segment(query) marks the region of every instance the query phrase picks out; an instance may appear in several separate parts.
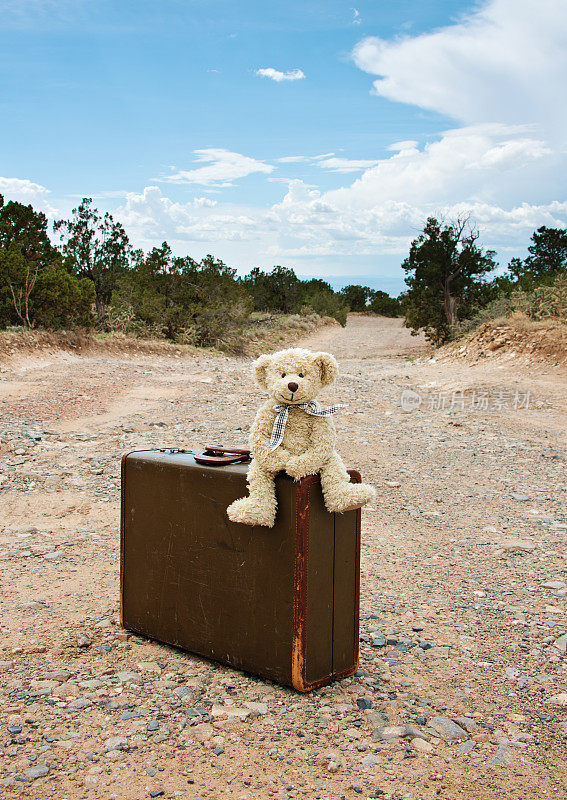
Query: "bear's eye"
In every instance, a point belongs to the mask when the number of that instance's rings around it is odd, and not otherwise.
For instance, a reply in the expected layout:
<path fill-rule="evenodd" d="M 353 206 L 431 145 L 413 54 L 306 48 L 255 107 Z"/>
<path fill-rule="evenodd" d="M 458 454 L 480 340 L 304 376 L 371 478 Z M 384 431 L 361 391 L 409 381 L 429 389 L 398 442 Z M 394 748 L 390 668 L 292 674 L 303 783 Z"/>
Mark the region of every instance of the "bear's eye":
<path fill-rule="evenodd" d="M 299 377 L 302 378 L 304 377 L 304 374 L 303 373 L 299 373 Z"/>
<path fill-rule="evenodd" d="M 285 378 L 286 377 L 286 373 L 284 371 L 281 375 L 282 378 Z"/>

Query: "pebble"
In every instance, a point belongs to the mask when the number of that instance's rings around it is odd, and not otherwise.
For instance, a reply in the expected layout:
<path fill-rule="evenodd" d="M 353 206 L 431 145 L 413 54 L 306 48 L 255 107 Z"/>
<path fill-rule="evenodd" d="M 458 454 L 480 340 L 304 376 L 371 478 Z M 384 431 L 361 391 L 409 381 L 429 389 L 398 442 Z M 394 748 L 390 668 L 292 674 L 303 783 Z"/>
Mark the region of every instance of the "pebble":
<path fill-rule="evenodd" d="M 125 737 L 115 736 L 111 737 L 104 742 L 104 748 L 106 752 L 117 750 L 124 750 L 128 749 L 128 741 Z"/>
<path fill-rule="evenodd" d="M 567 588 L 567 584 L 563 581 L 548 581 L 543 583 L 541 587 L 554 590 L 559 590 Z"/>
<path fill-rule="evenodd" d="M 356 702 L 359 709 L 363 710 L 367 710 L 372 708 L 372 702 L 373 701 L 368 698 L 358 698 Z"/>
<path fill-rule="evenodd" d="M 192 698 L 194 694 L 193 690 L 186 686 L 178 686 L 173 692 L 177 697 L 182 698 Z"/>
<path fill-rule="evenodd" d="M 434 751 L 434 746 L 428 741 L 422 738 L 417 737 L 411 740 L 411 746 L 416 750 L 420 752 L 426 753 L 430 753 Z"/>
<path fill-rule="evenodd" d="M 250 716 L 251 712 L 250 708 L 242 708 L 230 706 L 213 705 L 211 712 L 212 718 L 217 718 L 225 716 L 244 720 Z"/>
<path fill-rule="evenodd" d="M 45 764 L 38 764 L 25 770 L 24 773 L 25 777 L 32 781 L 47 776 L 49 773 L 49 767 Z"/>
<path fill-rule="evenodd" d="M 549 698 L 549 703 L 561 707 L 567 707 L 567 693 L 558 693 Z"/>
<path fill-rule="evenodd" d="M 73 710 L 82 710 L 92 705 L 91 701 L 85 698 L 80 698 L 69 704 L 69 708 Z"/>
<path fill-rule="evenodd" d="M 459 725 L 447 717 L 443 716 L 437 716 L 429 719 L 428 726 L 430 727 L 442 738 L 446 741 L 452 741 L 469 738 L 467 732 Z"/>
<path fill-rule="evenodd" d="M 506 744 L 500 744 L 497 749 L 496 753 L 493 758 L 488 761 L 488 766 L 495 766 L 508 767 L 512 760 L 512 754 L 509 748 Z"/>

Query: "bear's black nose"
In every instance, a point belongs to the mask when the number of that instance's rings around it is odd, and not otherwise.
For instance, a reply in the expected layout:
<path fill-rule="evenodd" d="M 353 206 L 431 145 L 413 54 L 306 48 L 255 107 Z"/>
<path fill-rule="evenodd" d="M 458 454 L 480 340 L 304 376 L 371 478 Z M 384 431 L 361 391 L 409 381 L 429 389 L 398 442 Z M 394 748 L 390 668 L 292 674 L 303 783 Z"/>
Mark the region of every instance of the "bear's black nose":
<path fill-rule="evenodd" d="M 293 394 L 298 388 L 298 384 L 294 382 L 290 382 L 289 384 L 288 382 L 288 388 Z"/>

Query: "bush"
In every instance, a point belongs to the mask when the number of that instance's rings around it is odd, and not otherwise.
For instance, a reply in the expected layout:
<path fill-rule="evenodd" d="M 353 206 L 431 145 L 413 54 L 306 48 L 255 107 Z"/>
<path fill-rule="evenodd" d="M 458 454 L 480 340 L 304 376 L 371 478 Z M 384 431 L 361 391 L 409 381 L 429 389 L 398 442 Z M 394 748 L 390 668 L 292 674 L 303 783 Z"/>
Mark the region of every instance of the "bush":
<path fill-rule="evenodd" d="M 78 278 L 69 274 L 60 264 L 53 267 L 41 273 L 38 277 L 33 296 L 32 310 L 36 325 L 52 329 L 72 328 L 76 327 L 89 328 L 93 326 L 95 321 L 94 308 L 96 294 L 93 282 L 87 278 Z"/>
<path fill-rule="evenodd" d="M 522 314 L 536 321 L 551 319 L 567 322 L 567 273 L 563 273 L 556 276 L 551 285 L 541 285 L 531 291 L 516 289 L 510 292 L 503 292 L 474 315 L 471 319 L 463 321 L 458 327 L 458 334 L 466 334 L 483 324 L 495 319 L 510 317 L 515 314 Z"/>

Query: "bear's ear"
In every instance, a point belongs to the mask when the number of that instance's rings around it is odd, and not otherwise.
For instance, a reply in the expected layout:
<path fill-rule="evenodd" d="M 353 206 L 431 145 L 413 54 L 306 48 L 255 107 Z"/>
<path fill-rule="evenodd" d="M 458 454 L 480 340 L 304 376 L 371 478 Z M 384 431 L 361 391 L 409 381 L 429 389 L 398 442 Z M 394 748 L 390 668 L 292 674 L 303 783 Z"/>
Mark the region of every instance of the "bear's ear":
<path fill-rule="evenodd" d="M 315 363 L 319 366 L 321 374 L 322 385 L 325 386 L 332 384 L 336 379 L 338 375 L 338 365 L 336 360 L 330 353 L 321 352 L 316 354 L 315 359 Z"/>
<path fill-rule="evenodd" d="M 257 360 L 253 362 L 253 373 L 256 381 L 260 387 L 267 390 L 266 371 L 271 362 L 271 356 L 263 353 Z"/>

